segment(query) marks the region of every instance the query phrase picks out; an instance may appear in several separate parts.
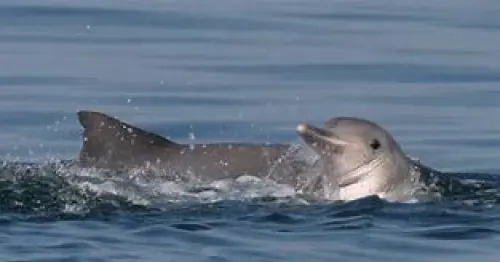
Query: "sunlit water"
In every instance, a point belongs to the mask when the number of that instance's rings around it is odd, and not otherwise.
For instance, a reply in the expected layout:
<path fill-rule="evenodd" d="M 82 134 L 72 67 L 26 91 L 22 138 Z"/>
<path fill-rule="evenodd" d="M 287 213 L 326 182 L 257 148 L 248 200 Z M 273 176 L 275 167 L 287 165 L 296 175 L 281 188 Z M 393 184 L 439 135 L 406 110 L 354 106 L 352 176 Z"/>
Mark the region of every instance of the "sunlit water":
<path fill-rule="evenodd" d="M 435 168 L 444 170 L 480 172 L 499 175 L 500 120 L 497 113 L 500 100 L 500 18 L 498 1 L 328 1 L 324 0 L 228 1 L 10 1 L 0 3 L 0 154 L 4 163 L 0 169 L 0 261 L 461 261 L 498 261 L 500 220 L 499 195 L 494 192 L 481 192 L 461 200 L 425 203 L 388 203 L 373 196 L 348 203 L 332 203 L 306 197 L 286 186 L 248 176 L 232 181 L 217 181 L 209 185 L 159 181 L 137 169 L 126 174 L 103 173 L 96 170 L 69 168 L 57 162 L 77 157 L 81 144 L 81 129 L 74 114 L 81 109 L 98 110 L 180 142 L 234 141 L 300 143 L 294 129 L 301 120 L 319 124 L 333 116 L 357 116 L 376 121 L 392 133 L 408 154 Z M 199 190 L 209 186 L 218 190 Z"/>

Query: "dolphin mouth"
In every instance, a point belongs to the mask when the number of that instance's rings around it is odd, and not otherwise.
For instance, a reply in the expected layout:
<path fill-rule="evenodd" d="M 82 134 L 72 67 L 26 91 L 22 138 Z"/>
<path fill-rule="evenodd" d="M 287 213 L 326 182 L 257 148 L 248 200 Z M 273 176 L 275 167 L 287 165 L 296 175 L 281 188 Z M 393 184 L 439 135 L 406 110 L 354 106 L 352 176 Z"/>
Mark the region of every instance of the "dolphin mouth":
<path fill-rule="evenodd" d="M 379 158 L 377 158 L 370 161 L 364 163 L 356 167 L 342 175 L 340 180 L 338 182 L 339 187 L 346 187 L 354 184 L 359 182 L 360 181 L 383 163 L 383 159 Z"/>
<path fill-rule="evenodd" d="M 335 135 L 335 133 L 327 129 L 318 127 L 304 123 L 302 123 L 297 126 L 296 130 L 299 135 L 309 146 L 323 148 L 321 149 L 326 149 L 326 147 L 341 148 L 348 144 L 347 142 L 342 140 Z"/>

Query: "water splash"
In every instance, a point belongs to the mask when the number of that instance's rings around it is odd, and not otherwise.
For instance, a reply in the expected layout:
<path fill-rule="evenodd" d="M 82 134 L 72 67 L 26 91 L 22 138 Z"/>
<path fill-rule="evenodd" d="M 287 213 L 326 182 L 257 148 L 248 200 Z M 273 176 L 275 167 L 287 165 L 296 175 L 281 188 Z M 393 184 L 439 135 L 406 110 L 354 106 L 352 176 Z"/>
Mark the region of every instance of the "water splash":
<path fill-rule="evenodd" d="M 207 183 L 200 180 L 193 176 L 170 174 L 168 170 L 160 170 L 150 167 L 121 170 L 112 170 L 93 168 L 82 168 L 72 161 L 51 160 L 43 163 L 29 163 L 5 161 L 0 165 L 0 212 L 6 214 L 46 216 L 51 217 L 70 214 L 80 216 L 117 211 L 163 209 L 173 204 L 194 203 L 213 203 L 223 201 L 251 201 L 262 200 L 275 203 L 285 202 L 299 204 L 317 203 L 324 200 L 312 198 L 304 193 L 304 189 L 311 187 L 320 172 L 321 164 L 316 154 L 312 154 L 306 147 L 293 146 L 281 161 L 301 159 L 304 166 L 303 181 L 295 188 L 275 181 L 272 177 L 272 173 L 279 169 L 279 162 L 266 178 L 261 178 L 250 175 L 243 175 L 234 179 L 224 179 Z M 448 194 L 450 200 L 471 206 L 484 204 L 494 206 L 500 202 L 500 195 L 497 188 L 484 186 L 476 180 L 470 183 L 470 178 L 464 177 L 461 187 L 454 187 Z M 408 203 L 415 203 L 414 199 Z"/>
<path fill-rule="evenodd" d="M 262 198 L 277 200 L 299 198 L 293 187 L 278 184 L 268 179 L 263 179 L 248 175 L 241 176 L 235 179 L 221 180 L 210 183 L 203 183 L 194 179 L 165 179 L 167 171 L 150 168 L 139 168 L 127 170 L 109 170 L 93 168 L 81 168 L 73 162 L 57 161 L 37 164 L 13 162 L 4 162 L 0 167 L 0 212 L 18 214 L 54 216 L 62 214 L 71 214 L 84 215 L 99 211 L 104 205 L 109 210 L 122 210 L 150 208 L 162 208 L 172 203 L 210 203 L 226 200 L 237 200 L 242 201 Z"/>

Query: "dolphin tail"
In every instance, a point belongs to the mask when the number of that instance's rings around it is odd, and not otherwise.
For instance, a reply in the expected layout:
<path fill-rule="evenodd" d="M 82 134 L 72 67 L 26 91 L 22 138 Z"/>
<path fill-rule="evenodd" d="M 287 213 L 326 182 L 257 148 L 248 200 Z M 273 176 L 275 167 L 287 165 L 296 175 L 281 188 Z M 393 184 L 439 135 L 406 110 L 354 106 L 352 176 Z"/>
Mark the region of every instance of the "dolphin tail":
<path fill-rule="evenodd" d="M 170 148 L 177 148 L 182 146 L 161 136 L 144 130 L 126 123 L 100 112 L 83 110 L 78 112 L 78 120 L 84 129 L 83 136 L 83 144 L 80 153 L 80 163 L 87 166 L 92 165 L 103 165 L 107 167 L 117 165 L 127 165 L 131 163 L 136 163 L 141 161 L 152 160 L 165 153 Z"/>

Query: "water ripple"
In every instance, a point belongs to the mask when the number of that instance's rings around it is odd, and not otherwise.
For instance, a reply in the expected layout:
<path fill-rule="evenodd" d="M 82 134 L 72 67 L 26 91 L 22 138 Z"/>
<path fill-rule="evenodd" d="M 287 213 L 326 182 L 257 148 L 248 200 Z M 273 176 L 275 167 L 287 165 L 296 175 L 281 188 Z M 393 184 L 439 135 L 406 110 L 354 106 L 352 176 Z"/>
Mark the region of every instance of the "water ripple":
<path fill-rule="evenodd" d="M 302 120 L 320 124 L 333 115 L 359 116 L 379 122 L 393 132 L 405 151 L 436 167 L 452 170 L 499 170 L 497 153 L 500 125 L 495 113 L 499 98 L 500 69 L 499 24 L 495 0 L 465 1 L 350 1 L 300 0 L 204 1 L 194 0 L 172 1 L 18 1 L 6 0 L 0 4 L 0 157 L 7 162 L 0 166 L 0 261 L 303 261 L 498 261 L 499 190 L 485 190 L 484 184 L 495 183 L 491 177 L 475 175 L 476 185 L 457 193 L 454 198 L 434 203 L 390 203 L 371 197 L 348 203 L 328 203 L 294 194 L 277 186 L 241 185 L 218 195 L 201 186 L 164 183 L 137 173 L 125 174 L 67 170 L 53 162 L 77 157 L 81 144 L 81 128 L 74 113 L 81 109 L 100 110 L 179 141 L 219 141 L 298 142 L 294 127 Z M 38 164 L 40 159 L 50 159 L 47 164 Z"/>
<path fill-rule="evenodd" d="M 207 72 L 268 75 L 274 77 L 290 80 L 313 81 L 313 80 L 324 81 L 329 79 L 342 82 L 355 81 L 386 82 L 415 83 L 467 83 L 496 82 L 500 81 L 500 72 L 491 69 L 460 66 L 423 64 L 410 64 L 388 63 L 366 64 L 315 64 L 275 65 L 271 64 L 251 65 L 229 65 L 189 66 L 180 67 L 187 70 L 195 70 Z M 301 71 L 301 75 L 296 73 Z"/>

